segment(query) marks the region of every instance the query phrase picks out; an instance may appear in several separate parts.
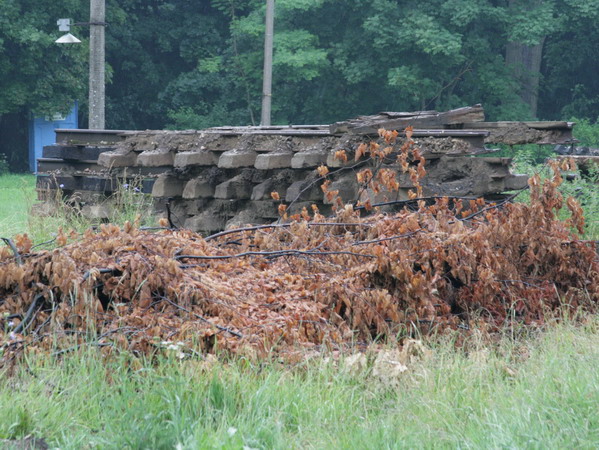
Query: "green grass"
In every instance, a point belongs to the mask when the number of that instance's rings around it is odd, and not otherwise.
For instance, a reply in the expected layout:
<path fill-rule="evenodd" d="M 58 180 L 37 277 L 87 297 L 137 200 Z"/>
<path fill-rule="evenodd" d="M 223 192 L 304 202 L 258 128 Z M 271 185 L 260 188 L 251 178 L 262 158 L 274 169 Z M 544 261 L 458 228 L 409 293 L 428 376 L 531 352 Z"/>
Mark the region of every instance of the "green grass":
<path fill-rule="evenodd" d="M 391 388 L 373 375 L 371 368 L 356 374 L 345 369 L 343 360 L 337 364 L 325 360 L 324 355 L 293 367 L 273 360 L 259 364 L 240 359 L 210 364 L 202 361 L 160 357 L 148 362 L 122 354 L 106 361 L 93 346 L 57 359 L 47 355 L 30 355 L 11 378 L 0 373 L 0 439 L 18 439 L 31 434 L 46 439 L 51 447 L 124 449 L 223 448 L 539 448 L 598 448 L 599 440 L 599 319 L 594 317 L 584 327 L 563 323 L 542 332 L 517 339 L 506 336 L 500 343 L 486 347 L 473 340 L 467 347 L 471 351 L 455 350 L 451 341 L 431 343 L 431 356 L 411 364 Z M 34 176 L 0 176 L 0 237 L 26 231 L 38 242 L 62 225 L 69 229 L 73 221 L 27 218 L 28 207 L 35 201 Z M 583 199 L 596 205 L 596 201 L 584 195 Z"/>
<path fill-rule="evenodd" d="M 26 231 L 28 226 L 28 212 L 36 197 L 35 190 L 35 177 L 32 175 L 0 175 L 0 236 L 9 237 L 17 233 Z"/>
<path fill-rule="evenodd" d="M 481 347 L 468 354 L 454 349 L 450 342 L 434 344 L 431 356 L 410 365 L 394 386 L 385 386 L 367 370 L 357 375 L 321 358 L 293 367 L 272 363 L 255 365 L 242 360 L 210 366 L 200 361 L 165 360 L 136 367 L 125 355 L 107 363 L 92 349 L 60 360 L 36 356 L 13 377 L 0 380 L 0 438 L 17 438 L 30 434 L 47 439 L 51 445 L 63 448 L 153 448 L 359 448 L 597 448 L 599 444 L 599 339 L 597 320 L 582 329 L 562 324 L 545 333 L 515 343 L 507 338 L 491 350 Z"/>
<path fill-rule="evenodd" d="M 36 183 L 34 175 L 0 175 L 0 237 L 11 237 L 19 233 L 27 233 L 35 243 L 47 241 L 53 238 L 60 226 L 66 231 L 73 230 L 81 233 L 94 224 L 81 214 L 80 210 L 62 203 L 58 203 L 54 205 L 50 215 L 38 215 L 30 214 L 32 207 L 38 202 L 35 190 Z M 133 222 L 137 215 L 141 216 L 141 225 L 155 224 L 150 215 L 151 211 L 151 200 L 148 195 L 138 193 L 136 184 L 132 184 L 118 190 L 112 198 L 112 204 L 117 205 L 112 210 L 111 222 L 122 225 L 128 220 Z"/>

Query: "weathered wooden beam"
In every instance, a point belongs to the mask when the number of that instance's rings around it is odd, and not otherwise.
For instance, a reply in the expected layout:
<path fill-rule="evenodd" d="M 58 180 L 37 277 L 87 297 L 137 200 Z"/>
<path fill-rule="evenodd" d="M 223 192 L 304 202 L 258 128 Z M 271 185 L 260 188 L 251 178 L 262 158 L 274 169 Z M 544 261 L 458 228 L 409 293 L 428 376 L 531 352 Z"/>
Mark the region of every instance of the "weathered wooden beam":
<path fill-rule="evenodd" d="M 238 130 L 242 129 L 250 131 L 255 130 L 260 130 L 264 131 L 269 130 L 319 130 L 328 129 L 329 125 L 283 125 L 279 126 L 274 125 L 270 126 L 250 126 L 242 127 L 228 126 L 212 127 L 208 129 L 208 131 L 215 130 Z"/>
<path fill-rule="evenodd" d="M 70 160 L 80 161 L 91 160 L 96 160 L 100 154 L 106 151 L 114 150 L 114 147 L 83 146 L 75 145 L 51 145 L 49 146 L 44 146 L 42 154 L 44 158 L 48 158 Z"/>
<path fill-rule="evenodd" d="M 91 173 L 104 171 L 107 169 L 97 164 L 97 160 L 82 160 L 78 161 L 66 160 L 55 158 L 38 158 L 38 173 L 54 173 L 58 171 L 71 173 L 74 172 L 86 172 Z"/>
<path fill-rule="evenodd" d="M 91 176 L 97 174 L 103 174 L 120 177 L 133 178 L 137 176 L 156 176 L 173 170 L 172 166 L 153 167 L 131 166 L 120 168 L 113 168 L 109 169 L 98 164 L 96 160 L 82 161 L 70 161 L 53 158 L 38 158 L 38 172 L 43 175 L 59 173 L 80 176 Z"/>
<path fill-rule="evenodd" d="M 262 135 L 285 136 L 316 136 L 325 137 L 330 135 L 328 128 L 318 128 L 320 129 L 312 128 L 308 129 L 294 128 L 270 129 L 261 129 L 255 128 L 251 129 L 241 128 L 228 128 L 224 129 L 212 129 L 202 130 L 202 133 L 207 134 L 230 135 Z"/>
<path fill-rule="evenodd" d="M 56 144 L 88 146 L 109 146 L 112 144 L 116 144 L 124 139 L 126 131 L 122 130 L 99 130 L 77 129 L 56 129 Z"/>
<path fill-rule="evenodd" d="M 568 144 L 576 142 L 573 137 L 572 132 L 575 123 L 562 121 L 541 122 L 537 121 L 532 121 L 528 122 L 485 122 L 465 123 L 464 127 L 475 129 L 482 129 L 491 131 L 489 135 L 485 140 L 486 144 L 498 144 L 515 145 L 530 144 L 549 145 Z"/>
<path fill-rule="evenodd" d="M 416 128 L 433 128 L 437 129 L 460 125 L 466 122 L 475 122 L 484 121 L 484 111 L 481 105 L 474 105 L 444 112 L 430 111 L 408 112 L 386 112 L 371 116 L 362 116 L 348 121 L 340 122 L 330 125 L 329 129 L 331 133 L 336 135 L 345 133 L 360 134 L 376 134 L 379 128 L 383 128 L 391 130 L 402 130 L 409 126 Z"/>
<path fill-rule="evenodd" d="M 559 121 L 499 121 L 497 122 L 480 122 L 464 123 L 464 128 L 478 129 L 512 128 L 520 124 L 523 124 L 530 128 L 537 129 L 573 129 L 575 122 Z"/>
<path fill-rule="evenodd" d="M 412 137 L 417 139 L 420 138 L 451 138 L 460 140 L 468 144 L 469 148 L 464 150 L 461 154 L 480 154 L 489 152 L 485 147 L 485 139 L 489 134 L 489 132 L 484 130 L 434 130 L 425 130 L 418 129 L 413 130 Z"/>

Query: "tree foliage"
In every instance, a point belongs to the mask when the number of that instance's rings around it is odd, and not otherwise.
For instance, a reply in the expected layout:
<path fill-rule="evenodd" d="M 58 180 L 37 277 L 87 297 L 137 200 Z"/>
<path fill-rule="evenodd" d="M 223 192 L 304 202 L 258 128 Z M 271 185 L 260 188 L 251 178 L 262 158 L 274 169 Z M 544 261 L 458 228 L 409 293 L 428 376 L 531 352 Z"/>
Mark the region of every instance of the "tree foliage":
<path fill-rule="evenodd" d="M 533 119 L 535 107 L 523 92 L 525 86 L 538 93 L 538 118 L 557 119 L 575 116 L 596 120 L 599 108 L 598 54 L 599 50 L 599 0 L 433 0 L 421 3 L 398 0 L 280 0 L 276 2 L 273 103 L 273 123 L 325 123 L 384 110 L 448 109 L 466 104 L 483 103 L 489 119 Z M 256 124 L 260 113 L 265 2 L 260 0 L 216 0 L 201 2 L 189 0 L 107 0 L 107 60 L 111 77 L 107 90 L 107 119 L 109 128 L 198 128 L 228 124 Z M 60 15 L 79 21 L 87 20 L 87 9 L 75 0 L 62 1 L 58 7 L 48 0 L 3 0 L 0 24 L 0 115 L 24 107 L 30 110 L 47 112 L 65 108 L 74 97 L 85 103 L 87 80 L 86 29 L 76 29 L 85 44 L 66 48 L 52 44 L 58 34 L 55 23 Z M 506 49 L 521 49 L 519 54 L 540 45 L 541 62 L 538 70 L 526 63 L 506 64 Z"/>
<path fill-rule="evenodd" d="M 0 119 L 3 114 L 15 112 L 24 108 L 39 114 L 49 114 L 68 111 L 72 106 L 73 100 L 84 96 L 87 65 L 84 64 L 87 52 L 85 47 L 63 47 L 53 43 L 57 37 L 56 22 L 58 18 L 83 13 L 79 2 L 72 0 L 63 1 L 57 6 L 55 1 L 25 0 L 2 0 L 0 6 Z"/>

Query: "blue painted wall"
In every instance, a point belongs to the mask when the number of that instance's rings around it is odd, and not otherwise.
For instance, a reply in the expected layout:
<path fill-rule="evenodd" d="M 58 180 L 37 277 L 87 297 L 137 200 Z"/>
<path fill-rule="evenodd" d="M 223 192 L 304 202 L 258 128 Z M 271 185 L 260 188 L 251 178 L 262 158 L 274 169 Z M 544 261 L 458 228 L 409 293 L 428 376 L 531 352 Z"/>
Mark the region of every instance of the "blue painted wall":
<path fill-rule="evenodd" d="M 78 129 L 78 105 L 76 101 L 69 115 L 63 118 L 57 117 L 37 117 L 30 120 L 29 127 L 29 163 L 30 171 L 34 173 L 37 172 L 37 159 L 42 157 L 43 147 L 47 145 L 53 145 L 56 141 L 54 130 L 59 128 L 68 129 Z"/>

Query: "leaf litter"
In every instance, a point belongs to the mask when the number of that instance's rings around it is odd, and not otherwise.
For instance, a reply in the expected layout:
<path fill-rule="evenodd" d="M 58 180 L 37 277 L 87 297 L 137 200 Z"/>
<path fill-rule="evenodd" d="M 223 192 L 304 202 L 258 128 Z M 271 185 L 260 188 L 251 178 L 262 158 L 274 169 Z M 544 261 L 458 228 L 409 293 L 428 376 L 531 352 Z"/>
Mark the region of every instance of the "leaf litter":
<path fill-rule="evenodd" d="M 531 203 L 469 201 L 438 199 L 433 203 L 414 200 L 417 210 L 405 208 L 393 214 L 374 211 L 364 218 L 352 205 L 341 206 L 334 218 L 324 218 L 315 207 L 312 216 L 306 210 L 275 225 L 231 230 L 206 238 L 189 230 L 144 230 L 128 222 L 122 228 L 108 223 L 79 235 L 60 232 L 55 250 L 36 251 L 27 235 L 20 235 L 0 250 L 0 350 L 5 361 L 27 349 L 38 351 L 66 352 L 88 343 L 109 352 L 122 348 L 142 355 L 164 350 L 175 352 L 178 358 L 221 351 L 261 358 L 269 355 L 352 347 L 430 333 L 456 332 L 464 336 L 474 331 L 494 334 L 511 321 L 528 326 L 542 326 L 547 318 L 577 311 L 595 312 L 599 303 L 599 267 L 595 242 L 580 239 L 574 230 L 583 231 L 584 221 L 580 207 L 571 198 L 565 202 L 572 215 L 565 221 L 556 218 L 564 202 L 557 188 L 562 180 L 555 165 L 555 176 L 543 183 L 537 175 L 530 180 Z M 426 350 L 404 339 L 404 349 L 379 353 L 373 364 L 373 376 L 393 380 L 408 367 L 410 354 L 419 355 Z M 357 355 L 347 363 L 359 367 L 366 363 Z"/>

